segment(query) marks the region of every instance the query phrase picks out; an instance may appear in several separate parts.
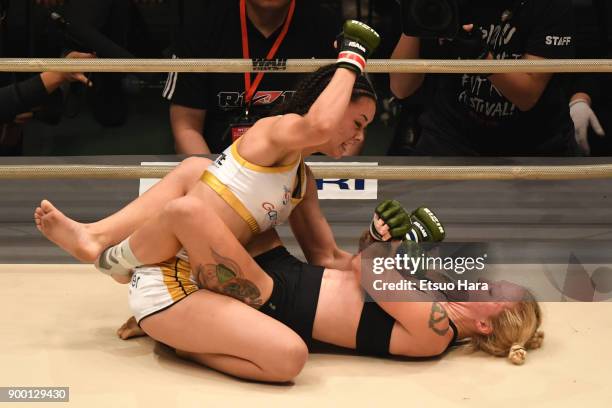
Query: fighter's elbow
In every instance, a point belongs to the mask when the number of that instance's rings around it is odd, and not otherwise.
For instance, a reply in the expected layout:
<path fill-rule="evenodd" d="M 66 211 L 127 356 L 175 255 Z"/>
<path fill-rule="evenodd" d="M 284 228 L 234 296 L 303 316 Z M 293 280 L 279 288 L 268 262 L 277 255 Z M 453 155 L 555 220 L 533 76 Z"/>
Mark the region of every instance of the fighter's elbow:
<path fill-rule="evenodd" d="M 310 135 L 309 142 L 315 144 L 321 144 L 326 142 L 331 139 L 335 132 L 337 132 L 338 124 L 338 119 L 330 116 L 323 112 L 313 112 L 311 111 L 303 117 L 307 126 L 304 133 Z"/>
<path fill-rule="evenodd" d="M 313 129 L 314 129 L 315 133 L 322 135 L 324 137 L 331 137 L 332 133 L 337 129 L 337 121 L 331 118 L 323 118 L 312 125 Z"/>
<path fill-rule="evenodd" d="M 326 268 L 332 268 L 334 264 L 335 258 L 334 251 L 329 249 L 320 247 L 321 248 L 310 248 L 303 251 L 306 259 L 309 264 L 322 266 Z"/>

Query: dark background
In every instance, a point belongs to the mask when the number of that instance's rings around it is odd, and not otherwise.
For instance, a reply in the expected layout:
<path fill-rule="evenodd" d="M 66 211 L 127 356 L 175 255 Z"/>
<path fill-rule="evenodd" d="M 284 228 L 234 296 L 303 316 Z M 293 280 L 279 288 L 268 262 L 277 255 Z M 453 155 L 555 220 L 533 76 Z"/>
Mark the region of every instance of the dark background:
<path fill-rule="evenodd" d="M 124 97 L 108 105 L 112 108 L 120 105 L 125 111 L 125 120 L 113 125 L 102 125 L 95 117 L 86 92 L 74 84 L 61 102 L 61 119 L 58 124 L 46 124 L 35 119 L 26 126 L 23 152 L 25 156 L 118 155 L 131 154 L 173 154 L 173 140 L 169 124 L 168 103 L 161 97 L 165 76 L 161 74 L 145 85 L 132 79 Z M 127 31 L 110 35 L 121 37 L 130 51 L 139 57 L 164 57 L 168 55 L 180 27 L 186 24 L 198 24 L 198 10 L 203 7 L 203 0 L 143 0 L 131 3 L 129 8 L 109 17 L 110 21 L 128 27 Z M 8 34 L 4 40 L 4 57 L 58 57 L 66 45 L 57 29 L 48 22 L 44 8 L 36 5 L 34 0 L 14 1 L 9 18 Z M 403 123 L 398 129 L 407 129 L 427 97 L 427 86 L 417 95 L 404 102 L 390 101 L 387 75 L 376 75 L 375 82 L 381 97 L 377 120 L 370 128 L 363 155 L 384 155 L 402 150 L 393 144 L 397 123 Z M 380 32 L 384 41 L 374 58 L 388 58 L 400 34 L 399 8 L 396 0 L 299 0 L 304 1 L 319 1 L 322 12 L 337 15 L 339 19 L 357 18 L 370 24 Z M 600 0 L 574 0 L 576 5 L 577 37 L 585 45 L 578 57 L 587 58 L 603 54 L 611 48 L 604 50 L 593 47 L 589 38 L 605 36 L 606 47 L 610 42 L 610 13 L 599 13 L 592 3 Z M 608 85 L 602 89 L 597 112 L 604 127 L 612 134 L 612 105 L 609 101 Z M 594 155 L 610 155 L 612 151 L 612 138 L 592 137 L 591 142 Z M 597 29 L 596 24 L 604 27 L 603 31 Z"/>

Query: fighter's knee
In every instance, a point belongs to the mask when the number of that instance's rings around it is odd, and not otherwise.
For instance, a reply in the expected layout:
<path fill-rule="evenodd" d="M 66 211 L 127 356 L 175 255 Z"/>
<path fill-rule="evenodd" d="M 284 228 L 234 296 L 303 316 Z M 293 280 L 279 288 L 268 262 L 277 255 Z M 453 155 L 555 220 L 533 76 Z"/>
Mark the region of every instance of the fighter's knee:
<path fill-rule="evenodd" d="M 278 363 L 276 365 L 273 370 L 273 376 L 275 381 L 282 382 L 289 382 L 299 375 L 303 368 L 308 358 L 308 349 L 304 342 L 299 339 L 299 341 L 289 342 L 281 347 L 276 354 Z"/>
<path fill-rule="evenodd" d="M 200 214 L 206 211 L 206 207 L 201 199 L 189 196 L 185 196 L 180 198 L 172 200 L 165 205 L 163 211 L 165 217 L 171 220 L 175 220 L 193 216 L 196 214 Z"/>

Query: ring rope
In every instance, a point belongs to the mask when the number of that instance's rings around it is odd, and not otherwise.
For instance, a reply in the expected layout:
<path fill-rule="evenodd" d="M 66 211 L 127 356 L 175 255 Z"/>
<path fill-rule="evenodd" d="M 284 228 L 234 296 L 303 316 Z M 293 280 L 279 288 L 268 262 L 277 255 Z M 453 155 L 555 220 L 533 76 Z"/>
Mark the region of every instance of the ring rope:
<path fill-rule="evenodd" d="M 612 179 L 612 164 L 565 166 L 441 166 L 437 167 L 427 166 L 349 166 L 317 165 L 313 162 L 310 166 L 316 178 L 365 179 L 392 180 L 432 180 L 443 181 L 488 180 L 567 180 Z M 0 166 L 0 179 L 6 180 L 39 179 L 125 179 L 162 178 L 172 170 L 175 166 L 121 166 L 99 165 L 14 165 L 12 166 Z"/>
<path fill-rule="evenodd" d="M 67 72 L 125 72 L 158 73 L 174 72 L 183 73 L 203 73 L 208 72 L 225 73 L 264 72 L 301 73 L 312 72 L 325 65 L 332 64 L 337 61 L 329 59 L 297 59 L 264 61 L 241 59 L 83 59 L 1 58 L 0 63 L 0 72 L 42 72 L 46 71 Z M 589 72 L 608 73 L 612 72 L 612 59 L 554 60 L 555 59 L 519 60 L 368 60 L 367 73 L 405 73 L 480 74 L 521 72 L 560 73 L 581 73 Z"/>

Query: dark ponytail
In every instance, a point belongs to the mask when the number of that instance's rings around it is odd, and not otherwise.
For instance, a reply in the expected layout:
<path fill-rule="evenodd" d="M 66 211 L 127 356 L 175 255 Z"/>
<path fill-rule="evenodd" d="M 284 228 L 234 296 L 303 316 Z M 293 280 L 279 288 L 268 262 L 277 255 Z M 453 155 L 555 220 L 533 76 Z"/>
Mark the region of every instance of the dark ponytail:
<path fill-rule="evenodd" d="M 273 115 L 281 115 L 291 113 L 302 115 L 306 114 L 317 99 L 329 84 L 337 69 L 337 65 L 334 64 L 321 67 L 315 72 L 304 78 L 298 85 L 295 95 L 279 106 L 274 110 Z M 376 101 L 377 97 L 374 89 L 371 83 L 364 75 L 360 75 L 356 80 L 351 97 L 351 101 L 354 101 L 361 97 L 367 97 Z"/>

